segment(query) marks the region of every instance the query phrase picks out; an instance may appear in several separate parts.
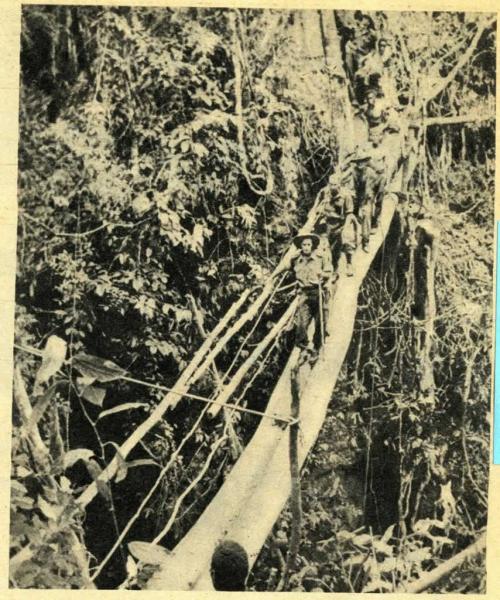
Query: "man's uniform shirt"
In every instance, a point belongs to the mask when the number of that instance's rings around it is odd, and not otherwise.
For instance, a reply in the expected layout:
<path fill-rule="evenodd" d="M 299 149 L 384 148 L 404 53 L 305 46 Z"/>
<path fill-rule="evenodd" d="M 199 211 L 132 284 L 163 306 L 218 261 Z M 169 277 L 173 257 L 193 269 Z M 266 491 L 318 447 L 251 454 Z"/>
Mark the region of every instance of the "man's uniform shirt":
<path fill-rule="evenodd" d="M 324 251 L 319 247 L 308 256 L 301 253 L 293 262 L 293 270 L 300 289 L 309 289 L 313 288 L 317 289 L 319 284 L 324 282 L 332 276 L 333 270 L 331 259 L 331 255 L 329 247 Z"/>

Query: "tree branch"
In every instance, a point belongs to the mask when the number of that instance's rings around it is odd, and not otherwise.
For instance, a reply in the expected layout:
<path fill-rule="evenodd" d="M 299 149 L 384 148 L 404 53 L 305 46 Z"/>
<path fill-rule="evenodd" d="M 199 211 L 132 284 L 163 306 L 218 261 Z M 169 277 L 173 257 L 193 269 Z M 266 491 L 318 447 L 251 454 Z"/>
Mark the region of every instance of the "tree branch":
<path fill-rule="evenodd" d="M 431 100 L 446 88 L 454 79 L 459 71 L 467 64 L 476 48 L 485 30 L 497 20 L 496 14 L 483 21 L 482 25 L 478 25 L 478 29 L 471 41 L 469 46 L 460 59 L 448 74 L 448 75 L 430 86 L 429 94 L 424 98 L 425 102 L 429 102 Z"/>
<path fill-rule="evenodd" d="M 268 346 L 280 333 L 292 317 L 296 309 L 297 303 L 297 298 L 295 298 L 281 317 L 274 325 L 263 339 L 259 343 L 238 370 L 231 378 L 227 384 L 222 389 L 218 397 L 218 402 L 223 404 L 227 402 L 230 397 L 236 390 L 251 367 L 256 363 L 258 359 Z"/>
<path fill-rule="evenodd" d="M 232 453 L 234 461 L 242 452 L 242 446 L 233 425 L 230 413 L 225 409 L 224 416 L 232 449 Z M 196 302 L 192 294 L 188 294 L 188 298 L 192 306 L 193 313 L 199 330 L 204 339 L 208 338 L 204 326 L 203 319 Z M 222 389 L 223 382 L 214 359 L 211 365 L 213 374 L 218 390 Z M 208 408 L 209 416 L 214 417 L 220 410 L 220 405 L 212 405 Z"/>
<path fill-rule="evenodd" d="M 409 584 L 402 586 L 395 591 L 401 593 L 418 593 L 422 592 L 438 582 L 444 577 L 448 575 L 465 561 L 473 557 L 477 554 L 486 549 L 486 533 L 483 533 L 477 541 L 461 552 L 444 562 L 436 568 L 423 574 L 419 579 Z"/>
<path fill-rule="evenodd" d="M 237 24 L 238 14 L 237 10 L 229 12 L 229 18 L 233 35 L 233 63 L 235 75 L 234 83 L 235 103 L 235 121 L 237 128 L 237 135 L 241 164 L 241 170 L 251 190 L 256 194 L 260 196 L 267 196 L 273 191 L 274 183 L 272 173 L 269 165 L 267 165 L 266 184 L 265 189 L 261 189 L 255 186 L 254 181 L 254 177 L 249 173 L 248 166 L 248 159 L 244 142 L 244 125 L 242 99 L 242 80 L 241 65 L 243 62 L 242 52 L 238 35 Z"/>
<path fill-rule="evenodd" d="M 58 486 L 54 478 L 50 473 L 50 456 L 49 451 L 40 434 L 38 427 L 34 424 L 28 433 L 28 440 L 33 450 L 33 454 L 42 470 L 47 471 L 49 485 L 56 491 Z M 26 430 L 33 410 L 31 403 L 25 387 L 19 366 L 16 366 L 14 370 L 14 396 L 23 424 Z M 74 555 L 74 557 L 80 569 L 84 588 L 91 589 L 95 587 L 92 583 L 89 576 L 86 549 L 73 529 L 69 528 L 67 532 L 68 540 Z M 10 577 L 14 576 L 17 569 L 23 562 L 31 560 L 35 553 L 34 546 L 30 543 L 10 559 L 9 564 Z"/>
<path fill-rule="evenodd" d="M 298 454 L 299 438 L 300 394 L 298 376 L 299 378 L 299 370 L 297 364 L 291 371 L 290 377 L 291 397 L 291 409 L 292 417 L 297 421 L 290 426 L 289 435 L 289 455 L 291 483 L 291 490 L 290 507 L 292 520 L 291 521 L 291 530 L 286 565 L 283 576 L 284 582 L 284 587 L 288 586 L 291 571 L 296 567 L 297 558 L 300 545 L 302 521 L 302 511 L 300 469 Z"/>
<path fill-rule="evenodd" d="M 471 114 L 442 117 L 428 117 L 419 122 L 415 122 L 416 125 L 421 125 L 425 127 L 436 125 L 451 125 L 465 123 L 481 122 L 495 119 L 496 115 L 493 113 L 486 113 L 482 114 L 478 113 L 479 114 Z"/>

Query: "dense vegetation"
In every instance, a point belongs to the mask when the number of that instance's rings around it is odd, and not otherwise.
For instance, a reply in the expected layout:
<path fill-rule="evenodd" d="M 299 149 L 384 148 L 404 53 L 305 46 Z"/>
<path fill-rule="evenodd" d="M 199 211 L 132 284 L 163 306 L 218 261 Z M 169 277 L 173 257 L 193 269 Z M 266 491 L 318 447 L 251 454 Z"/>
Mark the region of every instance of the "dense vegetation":
<path fill-rule="evenodd" d="M 359 15 L 345 11 L 334 14 L 341 41 L 334 65 L 321 14 L 268 11 L 31 6 L 23 8 L 21 67 L 16 345 L 42 349 L 51 335 L 66 341 L 69 361 L 37 395 L 39 358 L 18 351 L 12 463 L 11 548 L 13 558 L 30 548 L 10 574 L 15 587 L 84 587 L 94 568 L 100 564 L 203 408 L 197 401 L 181 401 L 124 461 L 118 474 L 84 510 L 75 501 L 165 393 L 136 384 L 76 367 L 70 360 L 84 353 L 112 361 L 137 379 L 170 387 L 203 340 L 199 319 L 208 332 L 245 290 L 261 287 L 297 231 L 313 201 L 335 168 L 344 133 L 335 126 L 345 82 L 342 76 L 346 45 L 358 31 Z M 398 53 L 392 67 L 401 102 L 415 120 L 430 119 L 428 127 L 420 127 L 417 163 L 408 191 L 360 294 L 355 335 L 325 426 L 303 472 L 304 521 L 299 570 L 290 578 L 287 589 L 337 591 L 390 591 L 467 546 L 486 525 L 491 323 L 494 121 L 481 119 L 494 104 L 495 22 L 457 13 L 372 13 L 373 27 L 391 33 Z M 231 452 L 221 447 L 198 486 L 176 507 L 177 498 L 199 471 L 223 426 L 223 417 L 207 420 L 177 456 L 152 498 L 95 581 L 99 587 L 116 587 L 137 574 L 125 542 L 154 539 L 175 510 L 174 524 L 162 542 L 171 549 L 197 519 L 256 427 L 257 417 L 245 413 L 235 418 Z M 250 585 L 259 591 L 279 588 L 288 540 L 289 513 L 285 510 L 253 570 Z M 262 411 L 290 346 L 285 336 L 249 387 L 246 406 Z M 283 309 L 286 292 L 276 294 L 253 332 L 246 327 L 216 360 L 219 373 L 233 368 L 234 353 L 249 332 L 249 346 L 260 339 Z M 484 564 L 478 561 L 441 583 L 438 591 L 481 591 L 484 587 Z M 28 427 L 18 400 L 27 388 L 35 409 Z M 214 389 L 213 376 L 207 373 L 191 391 L 208 397 Z M 33 456 L 34 430 L 48 455 Z M 470 47 L 473 54 L 454 73 Z"/>

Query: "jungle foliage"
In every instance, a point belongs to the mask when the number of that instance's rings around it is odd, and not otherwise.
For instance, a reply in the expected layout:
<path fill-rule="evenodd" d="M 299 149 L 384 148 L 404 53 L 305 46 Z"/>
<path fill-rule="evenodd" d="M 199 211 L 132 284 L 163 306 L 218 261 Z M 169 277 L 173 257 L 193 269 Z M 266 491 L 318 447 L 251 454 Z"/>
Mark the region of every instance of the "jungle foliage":
<path fill-rule="evenodd" d="M 20 350 L 16 354 L 11 511 L 11 586 L 85 588 L 165 465 L 172 463 L 154 494 L 94 583 L 101 587 L 140 586 L 142 574 L 127 550 L 127 540 L 151 541 L 174 514 L 164 545 L 172 549 L 206 506 L 238 456 L 238 443 L 218 448 L 201 481 L 177 506 L 178 497 L 198 474 L 223 426 L 223 417 L 205 423 L 177 455 L 174 450 L 198 418 L 202 405 L 183 400 L 122 463 L 114 480 L 99 487 L 99 496 L 83 510 L 76 500 L 116 453 L 116 448 L 153 409 L 165 392 L 122 379 L 123 375 L 170 388 L 203 340 L 197 313 L 208 332 L 243 292 L 263 285 L 335 167 L 343 133 L 336 128 L 336 95 L 347 85 L 340 71 L 347 43 L 359 34 L 361 13 L 340 11 L 334 14 L 341 42 L 337 65 L 328 64 L 323 24 L 294 11 L 52 6 L 23 7 L 21 47 L 18 258 L 16 312 L 16 347 L 50 349 L 42 359 Z M 416 170 L 380 253 L 360 293 L 355 335 L 325 426 L 302 474 L 304 520 L 299 569 L 290 577 L 287 590 L 390 591 L 466 547 L 486 525 L 489 446 L 489 402 L 493 252 L 494 119 L 447 124 L 447 117 L 494 113 L 495 55 L 494 22 L 461 13 L 370 13 L 374 32 L 389 31 L 397 51 L 392 67 L 400 98 L 415 121 L 434 117 L 436 124 L 420 128 Z M 285 509 L 252 572 L 250 584 L 255 590 L 279 590 L 291 523 Z M 291 344 L 285 336 L 251 386 L 246 406 L 262 411 Z M 247 333 L 250 345 L 262 338 L 282 311 L 286 293 L 277 293 L 252 333 L 248 325 L 217 360 L 216 369 L 225 374 Z M 441 583 L 438 591 L 481 591 L 484 587 L 484 563 L 478 561 Z M 234 435 L 244 445 L 259 422 L 254 415 L 234 416 Z M 206 396 L 214 390 L 213 374 L 205 374 L 193 391 Z M 319 49 L 319 59 L 306 61 L 305 45 Z M 454 71 L 470 46 L 471 58 Z"/>

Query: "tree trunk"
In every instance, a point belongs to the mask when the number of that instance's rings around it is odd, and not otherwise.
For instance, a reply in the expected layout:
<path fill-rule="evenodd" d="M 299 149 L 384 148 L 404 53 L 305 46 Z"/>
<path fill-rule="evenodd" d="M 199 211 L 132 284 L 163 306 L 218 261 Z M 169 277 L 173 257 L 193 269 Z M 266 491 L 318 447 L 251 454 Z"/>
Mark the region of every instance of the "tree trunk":
<path fill-rule="evenodd" d="M 187 590 L 191 589 L 204 590 L 212 589 L 209 567 L 213 550 L 220 539 L 227 538 L 240 543 L 247 551 L 252 566 L 291 492 L 291 480 L 289 467 L 289 433 L 268 419 L 263 419 L 249 444 L 215 497 L 197 522 L 178 544 L 171 555 L 149 581 L 147 589 Z M 301 367 L 299 373 L 301 384 L 301 402 L 303 406 L 314 406 L 314 410 L 302 412 L 298 452 L 298 466 L 302 465 L 315 441 L 324 420 L 329 402 L 352 337 L 359 289 L 374 257 L 382 244 L 394 213 L 397 197 L 389 193 L 384 199 L 379 228 L 371 239 L 368 253 L 357 251 L 353 257 L 354 277 L 340 273 L 336 295 L 329 302 L 329 331 L 333 332 L 326 340 L 319 359 L 312 369 L 307 364 Z M 300 352 L 295 348 L 271 396 L 267 410 L 267 414 L 287 414 L 291 405 L 291 373 L 297 362 Z M 400 187 L 402 178 L 400 171 L 393 187 Z"/>
<path fill-rule="evenodd" d="M 424 399 L 434 402 L 435 387 L 432 358 L 432 351 L 434 335 L 434 322 L 436 315 L 435 276 L 435 269 L 439 232 L 432 224 L 430 220 L 423 220 L 416 223 L 415 233 L 417 244 L 415 251 L 416 256 L 415 263 L 415 277 L 416 309 L 417 315 L 422 322 L 418 325 L 416 353 L 419 361 L 419 389 Z"/>

